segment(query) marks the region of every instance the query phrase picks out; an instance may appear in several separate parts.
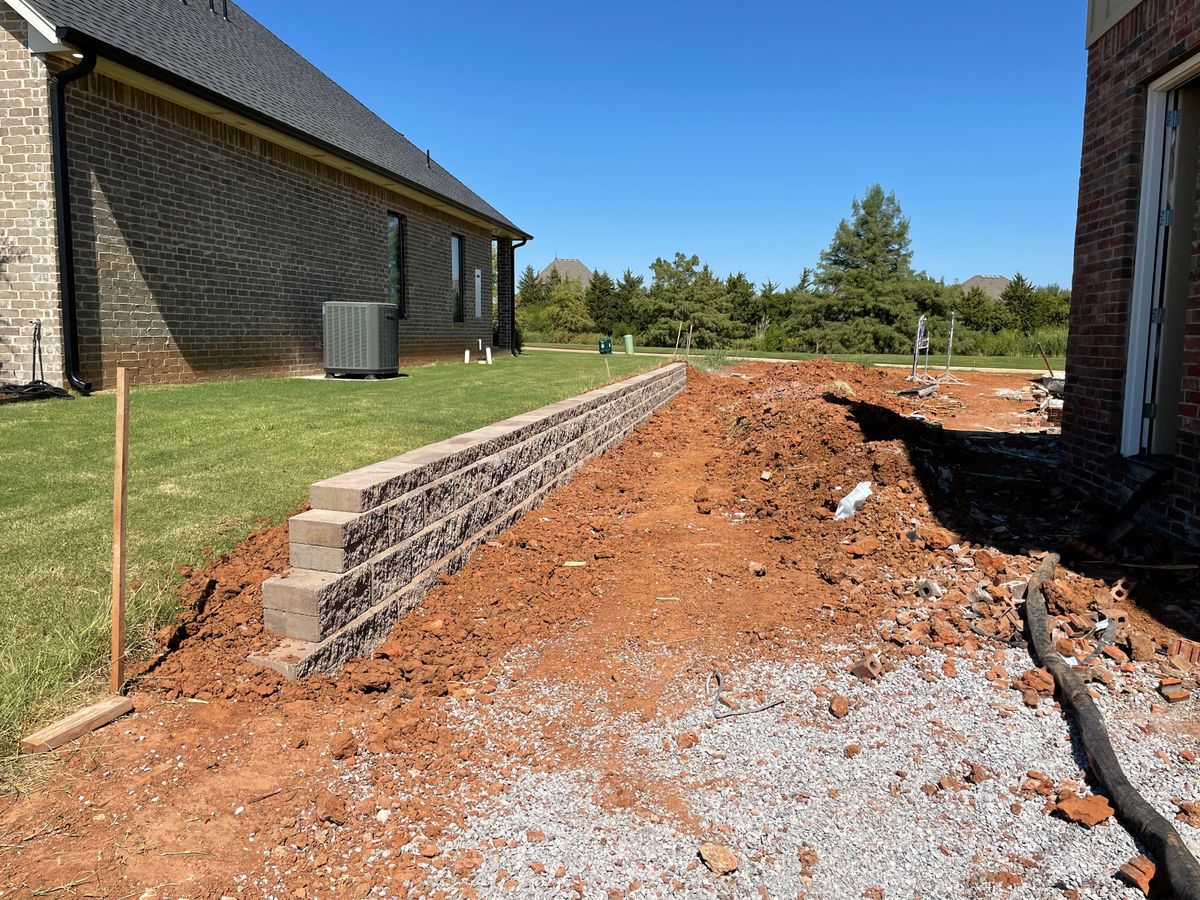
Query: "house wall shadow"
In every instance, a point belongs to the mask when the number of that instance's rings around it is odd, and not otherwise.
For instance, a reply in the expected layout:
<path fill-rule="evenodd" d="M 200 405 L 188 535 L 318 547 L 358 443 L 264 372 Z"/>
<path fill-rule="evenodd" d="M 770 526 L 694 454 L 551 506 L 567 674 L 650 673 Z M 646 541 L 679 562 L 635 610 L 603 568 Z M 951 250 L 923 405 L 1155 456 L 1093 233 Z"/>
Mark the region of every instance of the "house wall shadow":
<path fill-rule="evenodd" d="M 1143 532 L 1133 531 L 1124 547 L 1111 546 L 1112 563 L 1094 561 L 1080 550 L 1080 541 L 1092 547 L 1104 544 L 1104 536 L 1121 517 L 1121 512 L 1095 499 L 1082 496 L 1061 484 L 1058 474 L 1060 436 L 1053 434 L 949 430 L 879 405 L 827 395 L 827 400 L 847 405 L 867 441 L 903 441 L 937 522 L 974 545 L 994 547 L 1004 553 L 1025 555 L 1038 549 L 1060 554 L 1065 564 L 1091 577 L 1114 581 L 1123 576 L 1134 582 L 1128 601 L 1189 639 L 1200 640 L 1200 619 L 1187 582 L 1197 576 L 1194 572 L 1154 572 L 1121 566 L 1121 552 L 1133 548 Z M 1153 534 L 1145 546 L 1163 549 L 1165 539 Z"/>

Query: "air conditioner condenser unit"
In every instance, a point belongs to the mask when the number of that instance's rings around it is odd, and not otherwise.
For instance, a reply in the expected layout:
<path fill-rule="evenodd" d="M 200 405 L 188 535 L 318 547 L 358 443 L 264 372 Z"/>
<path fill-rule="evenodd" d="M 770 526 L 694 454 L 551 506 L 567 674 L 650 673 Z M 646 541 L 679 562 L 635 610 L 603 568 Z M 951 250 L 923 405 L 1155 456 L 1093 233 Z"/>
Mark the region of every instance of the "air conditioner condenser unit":
<path fill-rule="evenodd" d="M 399 363 L 398 340 L 398 318 L 396 305 L 385 302 L 329 301 L 324 304 L 324 330 L 325 372 L 327 376 L 344 375 L 386 376 L 398 374 Z"/>

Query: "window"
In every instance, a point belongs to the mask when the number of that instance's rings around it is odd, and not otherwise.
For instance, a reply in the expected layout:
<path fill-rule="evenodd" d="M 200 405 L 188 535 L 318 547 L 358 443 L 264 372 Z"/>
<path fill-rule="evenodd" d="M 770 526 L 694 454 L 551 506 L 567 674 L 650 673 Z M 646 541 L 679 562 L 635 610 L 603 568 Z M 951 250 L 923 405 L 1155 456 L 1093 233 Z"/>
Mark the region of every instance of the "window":
<path fill-rule="evenodd" d="M 453 322 L 464 322 L 463 250 L 463 236 L 451 233 L 451 293 L 453 313 Z"/>
<path fill-rule="evenodd" d="M 398 318 L 402 319 L 406 318 L 406 300 L 407 288 L 406 265 L 406 220 L 404 216 L 388 212 L 388 296 L 397 307 Z"/>

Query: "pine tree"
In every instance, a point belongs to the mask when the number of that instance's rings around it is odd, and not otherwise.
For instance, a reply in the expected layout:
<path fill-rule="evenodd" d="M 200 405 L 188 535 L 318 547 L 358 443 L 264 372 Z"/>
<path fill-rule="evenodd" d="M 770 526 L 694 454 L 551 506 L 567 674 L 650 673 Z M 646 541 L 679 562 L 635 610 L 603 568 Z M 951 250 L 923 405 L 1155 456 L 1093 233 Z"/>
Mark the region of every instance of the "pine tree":
<path fill-rule="evenodd" d="M 1021 273 L 1017 273 L 1001 294 L 1000 299 L 1007 309 L 1017 328 L 1028 335 L 1043 323 L 1043 316 L 1034 287 Z"/>
<path fill-rule="evenodd" d="M 613 324 L 615 333 L 640 334 L 646 326 L 647 298 L 644 276 L 635 276 L 628 267 L 624 272 L 621 279 L 615 286 Z"/>
<path fill-rule="evenodd" d="M 904 352 L 911 344 L 918 315 L 918 298 L 924 293 L 912 270 L 909 225 L 894 194 L 886 194 L 879 184 L 872 185 L 862 199 L 853 198 L 851 218 L 840 221 L 829 247 L 822 253 L 815 283 L 816 293 L 801 292 L 797 295 L 788 329 L 796 343 L 805 348 L 820 343 L 822 350 L 848 352 Z"/>
<path fill-rule="evenodd" d="M 594 273 L 591 281 L 584 293 L 584 299 L 590 317 L 601 334 L 612 335 L 615 322 L 615 295 L 616 287 L 612 278 L 603 270 Z"/>
<path fill-rule="evenodd" d="M 1037 288 L 1035 292 L 1040 320 L 1039 327 L 1047 325 L 1065 325 L 1069 322 L 1070 308 L 1070 292 L 1054 282 Z"/>
<path fill-rule="evenodd" d="M 835 290 L 848 283 L 862 286 L 903 279 L 912 275 L 911 262 L 912 256 L 909 232 L 909 220 L 904 217 L 894 193 L 886 194 L 878 183 L 870 187 L 862 199 L 853 198 L 851 220 L 841 219 L 829 247 L 821 254 L 818 282 Z"/>
<path fill-rule="evenodd" d="M 546 287 L 538 278 L 532 266 L 528 264 L 523 271 L 519 280 L 517 290 L 517 300 L 518 306 L 527 306 L 545 303 L 548 295 Z"/>
<path fill-rule="evenodd" d="M 763 303 L 754 283 L 747 278 L 743 272 L 726 277 L 725 288 L 730 301 L 732 319 L 740 325 L 741 336 L 746 337 L 765 327 L 764 319 L 767 315 Z"/>
<path fill-rule="evenodd" d="M 689 257 L 677 252 L 672 263 L 658 257 L 652 265 L 653 280 L 648 293 L 647 309 L 650 322 L 643 335 L 643 340 L 652 345 L 673 346 L 681 324 L 683 330 L 692 329 L 692 346 L 698 348 L 726 347 L 737 331 L 731 316 L 732 303 L 723 280 L 715 276 L 707 265 L 701 267 L 698 256 Z"/>
<path fill-rule="evenodd" d="M 996 333 L 1011 326 L 1013 322 L 1009 309 L 1004 303 L 991 297 L 977 286 L 966 292 L 958 303 L 957 308 L 962 324 L 975 331 L 986 333 Z"/>
<path fill-rule="evenodd" d="M 595 332 L 595 325 L 588 313 L 581 288 L 575 281 L 568 279 L 560 279 L 551 290 L 550 299 L 546 308 L 545 317 L 556 341 L 569 342 L 588 334 Z"/>

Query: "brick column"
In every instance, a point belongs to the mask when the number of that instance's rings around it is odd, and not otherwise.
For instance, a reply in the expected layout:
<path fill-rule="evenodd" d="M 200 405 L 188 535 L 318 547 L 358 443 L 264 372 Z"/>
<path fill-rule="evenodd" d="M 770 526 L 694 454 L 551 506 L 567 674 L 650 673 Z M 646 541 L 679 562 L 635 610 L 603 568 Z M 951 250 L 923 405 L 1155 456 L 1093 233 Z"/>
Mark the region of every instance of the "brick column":
<path fill-rule="evenodd" d="M 496 238 L 498 318 L 498 326 L 497 347 L 503 349 L 512 349 L 512 324 L 515 313 L 514 292 L 514 253 L 511 238 Z"/>
<path fill-rule="evenodd" d="M 26 22 L 5 5 L 0 5 L 0 158 L 3 185 L 0 189 L 0 383 L 29 381 L 32 376 L 31 363 L 34 321 L 42 323 L 42 345 L 46 380 L 56 385 L 64 383 L 58 287 L 58 271 L 49 110 L 49 75 L 44 59 L 29 50 Z"/>

